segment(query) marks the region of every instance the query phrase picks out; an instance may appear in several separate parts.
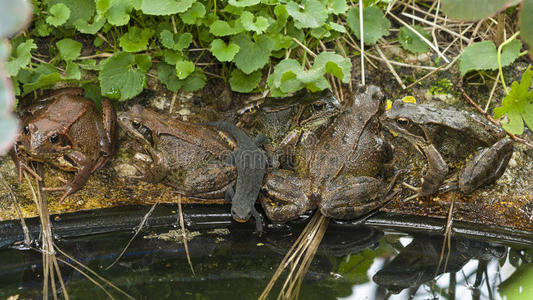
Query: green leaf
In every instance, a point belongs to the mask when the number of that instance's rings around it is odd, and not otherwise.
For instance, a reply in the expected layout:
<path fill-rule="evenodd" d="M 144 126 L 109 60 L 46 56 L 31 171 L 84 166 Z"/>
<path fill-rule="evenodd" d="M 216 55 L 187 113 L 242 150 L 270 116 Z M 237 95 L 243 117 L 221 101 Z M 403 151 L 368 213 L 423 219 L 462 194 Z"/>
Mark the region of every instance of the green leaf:
<path fill-rule="evenodd" d="M 23 89 L 24 91 L 23 95 L 25 95 L 35 90 L 47 87 L 50 87 L 54 85 L 58 82 L 62 80 L 61 75 L 57 72 L 56 72 L 49 74 L 45 74 L 39 75 L 38 79 L 36 81 L 29 83 L 23 85 Z"/>
<path fill-rule="evenodd" d="M 193 62 L 183 60 L 185 61 L 178 61 L 175 66 L 176 68 L 176 74 L 178 78 L 182 80 L 186 78 L 195 70 L 195 66 Z"/>
<path fill-rule="evenodd" d="M 454 19 L 458 19 L 468 21 L 472 21 L 481 19 L 493 15 L 499 11 L 504 9 L 506 4 L 513 2 L 509 0 L 470 0 L 466 1 L 462 0 L 442 0 L 442 9 L 445 14 L 449 17 Z"/>
<path fill-rule="evenodd" d="M 236 7 L 246 7 L 255 5 L 261 2 L 259 1 L 261 0 L 229 0 L 228 3 Z"/>
<path fill-rule="evenodd" d="M 205 86 L 207 80 L 205 75 L 201 70 L 197 70 L 191 74 L 185 79 L 184 83 L 183 90 L 187 92 L 194 92 L 201 89 Z"/>
<path fill-rule="evenodd" d="M 125 52 L 118 52 L 111 57 L 105 60 L 101 64 L 101 70 L 99 74 L 99 79 L 101 87 L 101 94 L 109 98 L 123 100 L 129 99 L 139 94 L 144 88 L 146 81 L 146 75 L 141 69 L 136 67 L 135 55 Z"/>
<path fill-rule="evenodd" d="M 68 61 L 66 67 L 66 78 L 69 79 L 80 80 L 81 78 L 81 72 L 80 72 L 78 64 Z"/>
<path fill-rule="evenodd" d="M 320 2 L 316 0 L 303 0 L 301 4 L 298 4 L 292 1 L 286 4 L 286 8 L 289 15 L 295 20 L 295 24 L 296 28 L 315 28 L 323 25 L 327 19 L 328 15 L 326 7 Z"/>
<path fill-rule="evenodd" d="M 187 32 L 180 34 L 174 34 L 168 30 L 163 30 L 160 34 L 160 40 L 163 46 L 167 48 L 172 50 L 181 51 L 189 46 L 192 41 L 192 34 Z"/>
<path fill-rule="evenodd" d="M 269 23 L 267 19 L 261 16 L 256 17 L 254 22 L 254 16 L 252 13 L 248 11 L 244 11 L 239 19 L 244 28 L 249 31 L 253 31 L 259 34 L 263 33 L 268 27 Z"/>
<path fill-rule="evenodd" d="M 143 54 L 139 54 L 135 56 L 135 62 L 141 71 L 147 72 L 151 67 L 152 65 L 151 57 L 149 55 Z"/>
<path fill-rule="evenodd" d="M 501 122 L 504 129 L 513 134 L 522 134 L 524 129 L 523 121 L 532 130 L 533 121 L 533 91 L 529 90 L 533 77 L 533 71 L 531 71 L 531 66 L 529 66 L 523 74 L 520 83 L 516 82 L 516 81 L 511 84 L 511 88 L 509 92 L 502 100 L 501 106 L 494 109 L 494 118 L 499 118 L 506 115 L 508 120 Z"/>
<path fill-rule="evenodd" d="M 94 35 L 95 34 L 103 27 L 106 22 L 106 18 L 102 16 L 98 16 L 94 19 L 93 23 L 88 23 L 88 21 L 81 19 L 75 20 L 74 25 L 78 31 L 82 33 Z"/>
<path fill-rule="evenodd" d="M 429 45 L 426 43 L 417 35 L 411 30 L 403 25 L 399 31 L 398 38 L 400 45 L 405 49 L 413 53 L 424 53 L 429 51 L 430 49 Z M 411 27 L 427 39 L 431 37 L 421 26 L 413 25 Z"/>
<path fill-rule="evenodd" d="M 326 5 L 329 11 L 336 15 L 344 13 L 348 10 L 348 6 L 346 2 L 346 0 L 326 0 Z"/>
<path fill-rule="evenodd" d="M 331 52 L 321 52 L 315 59 L 312 69 L 323 68 L 326 70 L 324 71 L 333 75 L 339 79 L 344 83 L 349 83 L 351 76 L 352 64 L 349 58 L 346 58 L 338 54 Z"/>
<path fill-rule="evenodd" d="M 234 35 L 242 31 L 240 29 L 236 27 L 232 27 L 228 22 L 220 20 L 216 20 L 211 24 L 209 28 L 210 28 L 209 32 L 215 36 L 225 36 Z"/>
<path fill-rule="evenodd" d="M 292 93 L 304 88 L 305 85 L 297 77 L 298 75 L 303 73 L 304 71 L 302 67 L 296 60 L 292 59 L 284 59 L 277 64 L 274 68 L 274 72 L 267 78 L 267 83 L 273 92 L 274 96 L 283 96 L 288 93 Z"/>
<path fill-rule="evenodd" d="M 51 25 L 57 27 L 64 24 L 69 19 L 70 15 L 70 10 L 65 4 L 59 3 L 54 5 L 50 8 L 48 12 L 49 14 L 46 18 L 46 22 Z"/>
<path fill-rule="evenodd" d="M 70 16 L 66 22 L 61 27 L 72 27 L 77 20 L 81 20 L 87 22 L 92 18 L 95 13 L 95 1 L 79 0 L 48 0 L 46 1 L 40 1 L 48 4 L 48 8 L 58 4 L 66 5 L 70 11 Z"/>
<path fill-rule="evenodd" d="M 523 0 L 522 3 L 520 18 L 519 23 L 520 21 L 520 36 L 522 40 L 529 46 L 529 51 L 530 57 L 533 57 L 533 26 L 531 26 L 531 21 L 533 18 L 533 0 Z"/>
<path fill-rule="evenodd" d="M 262 72 L 259 70 L 252 73 L 248 75 L 237 69 L 235 69 L 231 72 L 230 79 L 230 85 L 233 91 L 244 93 L 248 93 L 252 91 L 258 85 L 261 80 L 262 76 Z"/>
<path fill-rule="evenodd" d="M 176 74 L 176 69 L 175 67 L 165 63 L 158 63 L 157 68 L 158 79 L 167 86 L 168 89 L 173 92 L 177 92 L 183 85 L 184 81 L 179 79 Z"/>
<path fill-rule="evenodd" d="M 33 32 L 36 36 L 43 37 L 44 37 L 48 36 L 51 32 L 51 27 L 42 19 L 40 19 L 35 21 L 35 28 Z"/>
<path fill-rule="evenodd" d="M 4 67 L 8 74 L 13 77 L 16 76 L 20 69 L 24 68 L 30 63 L 31 59 L 31 50 L 37 48 L 36 44 L 33 41 L 33 39 L 29 39 L 24 42 L 18 45 L 12 56 L 9 61 L 4 64 Z"/>
<path fill-rule="evenodd" d="M 129 28 L 128 32 L 120 37 L 119 42 L 120 46 L 122 47 L 124 51 L 131 52 L 137 52 L 146 50 L 148 46 L 148 40 L 153 36 L 154 32 L 151 28 L 145 28 L 141 30 L 139 27 L 133 26 Z"/>
<path fill-rule="evenodd" d="M 494 70 L 498 68 L 497 59 L 497 51 L 496 47 L 492 41 L 483 41 L 481 42 L 473 43 L 465 49 L 459 58 L 459 69 L 462 77 L 468 72 L 472 70 Z M 513 40 L 502 49 L 501 60 L 502 67 L 509 65 L 516 60 L 519 56 L 522 45 L 519 40 Z"/>
<path fill-rule="evenodd" d="M 110 25 L 120 26 L 128 24 L 130 18 L 130 14 L 133 8 L 131 0 L 112 0 L 111 5 L 106 11 L 105 15 Z"/>
<path fill-rule="evenodd" d="M 80 56 L 81 52 L 82 44 L 79 42 L 68 38 L 60 40 L 56 44 L 56 45 L 59 51 L 61 58 L 67 61 L 72 60 L 74 60 Z"/>
<path fill-rule="evenodd" d="M 247 34 L 240 34 L 233 37 L 231 41 L 240 47 L 239 52 L 234 56 L 234 61 L 237 67 L 246 74 L 249 74 L 261 68 L 267 64 L 269 60 L 273 43 L 270 38 L 264 35 L 258 36 L 257 41 L 253 42 Z"/>
<path fill-rule="evenodd" d="M 233 59 L 240 48 L 236 43 L 230 42 L 227 46 L 222 39 L 216 39 L 212 41 L 210 50 L 213 55 L 221 62 L 225 62 L 233 60 Z"/>
<path fill-rule="evenodd" d="M 190 8 L 185 12 L 183 13 L 179 13 L 180 17 L 185 24 L 197 24 L 197 20 L 202 18 L 205 16 L 206 12 L 205 7 L 202 3 L 198 2 L 194 2 Z"/>
<path fill-rule="evenodd" d="M 363 8 L 364 43 L 367 45 L 374 45 L 378 39 L 389 34 L 389 30 L 391 26 L 390 21 L 386 18 L 381 10 L 375 6 Z M 360 30 L 359 7 L 352 7 L 348 12 L 346 21 L 351 29 L 354 33 L 358 39 L 361 39 Z"/>
<path fill-rule="evenodd" d="M 150 0 L 142 0 L 142 4 L 141 4 L 140 8 L 145 14 L 150 15 L 169 15 L 186 12 L 192 5 L 195 0 L 156 0 L 158 1 Z"/>

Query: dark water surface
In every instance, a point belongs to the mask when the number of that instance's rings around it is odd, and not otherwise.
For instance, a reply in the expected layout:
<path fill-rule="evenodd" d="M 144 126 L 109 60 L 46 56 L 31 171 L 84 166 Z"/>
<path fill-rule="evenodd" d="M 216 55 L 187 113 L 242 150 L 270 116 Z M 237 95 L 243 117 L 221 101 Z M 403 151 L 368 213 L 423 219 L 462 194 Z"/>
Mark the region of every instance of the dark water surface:
<path fill-rule="evenodd" d="M 162 206 L 155 210 L 144 231 L 134 240 L 119 263 L 106 270 L 132 236 L 131 228 L 139 223 L 147 207 L 114 209 L 54 218 L 53 225 L 59 247 L 138 299 L 257 299 L 306 222 L 296 222 L 289 227 L 271 228 L 261 237 L 253 233 L 254 225 L 233 223 L 225 207 L 211 209 L 185 207 L 184 211 L 190 235 L 189 248 L 196 276 L 192 276 L 177 229 L 173 206 Z M 372 226 L 358 226 L 351 224 L 331 224 L 303 282 L 299 299 L 533 299 L 533 248 L 526 238 L 501 237 L 497 239 L 473 234 L 456 234 L 446 249 L 447 262 L 439 262 L 443 241 L 442 235 L 426 230 L 400 230 L 376 225 L 377 221 L 368 220 Z M 0 299 L 19 294 L 19 299 L 41 298 L 42 290 L 42 255 L 35 250 L 17 250 L 12 245 L 21 236 L 17 222 L 0 222 Z M 62 264 L 62 273 L 71 299 L 106 299 L 106 294 L 79 273 Z M 37 237 L 36 220 L 28 220 L 33 236 Z M 119 300 L 125 297 L 107 286 L 108 291 Z M 270 298 L 275 299 L 281 285 L 277 284 Z"/>

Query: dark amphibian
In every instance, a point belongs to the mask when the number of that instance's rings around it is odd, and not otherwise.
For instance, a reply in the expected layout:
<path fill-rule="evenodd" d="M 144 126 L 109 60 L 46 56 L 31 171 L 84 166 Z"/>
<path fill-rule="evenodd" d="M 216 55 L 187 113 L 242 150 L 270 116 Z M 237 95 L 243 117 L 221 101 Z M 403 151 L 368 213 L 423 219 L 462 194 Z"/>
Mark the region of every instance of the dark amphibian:
<path fill-rule="evenodd" d="M 383 122 L 385 126 L 410 142 L 427 160 L 427 168 L 424 173 L 420 187 L 410 187 L 416 191 L 414 197 L 431 195 L 438 191 L 444 181 L 450 174 L 450 170 L 455 168 L 458 188 L 465 193 L 470 193 L 478 188 L 496 181 L 504 172 L 513 152 L 512 140 L 505 138 L 505 132 L 482 117 L 465 111 L 460 111 L 447 107 L 438 107 L 428 104 L 405 103 L 397 99 L 384 115 Z"/>
<path fill-rule="evenodd" d="M 227 200 L 231 200 L 231 212 L 232 216 L 236 221 L 245 222 L 253 215 L 256 222 L 256 228 L 258 232 L 263 232 L 262 218 L 255 208 L 255 204 L 262 185 L 267 165 L 267 158 L 259 146 L 266 141 L 266 137 L 262 135 L 258 135 L 255 142 L 243 131 L 233 124 L 225 122 L 212 122 L 208 124 L 226 131 L 235 138 L 237 145 L 237 149 L 228 156 L 228 161 L 237 167 L 237 180 L 235 190 L 229 187 L 226 192 L 226 196 Z"/>
<path fill-rule="evenodd" d="M 391 159 L 391 148 L 382 138 L 379 118 L 384 109 L 383 95 L 377 86 L 367 86 L 359 89 L 356 95 L 341 107 L 336 107 L 323 118 L 309 119 L 307 125 L 291 130 L 277 147 L 294 147 L 294 151 L 283 151 L 289 154 L 291 163 L 285 168 L 275 169 L 267 174 L 262 191 L 261 202 L 268 217 L 275 222 L 284 222 L 296 218 L 308 210 L 318 207 L 325 216 L 335 219 L 353 219 L 363 216 L 385 204 L 390 198 L 388 194 L 394 180 L 388 185 L 380 177 L 384 163 Z"/>
<path fill-rule="evenodd" d="M 141 175 L 137 178 L 152 183 L 161 183 L 171 186 L 184 196 L 200 199 L 222 199 L 226 191 L 233 183 L 237 176 L 236 167 L 220 160 L 234 149 L 226 142 L 231 137 L 223 138 L 217 131 L 208 126 L 184 122 L 135 104 L 130 110 L 119 115 L 119 125 L 133 138 L 141 144 L 150 157 L 151 161 L 136 160 L 136 167 Z"/>
<path fill-rule="evenodd" d="M 106 99 L 102 102 L 102 113 L 98 113 L 93 101 L 82 96 L 83 89 L 79 88 L 65 88 L 53 92 L 37 100 L 37 102 L 25 108 L 23 114 L 23 125 L 11 154 L 19 171 L 19 179 L 22 180 L 23 169 L 32 172 L 28 165 L 31 161 L 49 164 L 62 170 L 75 173 L 71 180 L 65 183 L 64 187 L 46 188 L 52 190 L 64 191 L 60 201 L 78 190 L 87 182 L 89 175 L 105 165 L 114 153 L 117 137 L 116 114 L 110 101 Z"/>

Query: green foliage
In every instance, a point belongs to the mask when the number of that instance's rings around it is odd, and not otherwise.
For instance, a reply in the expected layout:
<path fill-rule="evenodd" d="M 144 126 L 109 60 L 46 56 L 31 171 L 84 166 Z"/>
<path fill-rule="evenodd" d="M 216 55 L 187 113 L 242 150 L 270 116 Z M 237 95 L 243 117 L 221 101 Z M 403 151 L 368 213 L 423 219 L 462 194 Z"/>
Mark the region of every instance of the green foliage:
<path fill-rule="evenodd" d="M 57 27 L 64 24 L 69 19 L 70 15 L 70 9 L 65 5 L 61 3 L 59 3 L 54 5 L 50 8 L 48 17 L 46 17 L 46 22 L 51 25 Z"/>
<path fill-rule="evenodd" d="M 416 34 L 408 28 L 404 26 L 402 26 L 399 31 L 398 38 L 400 45 L 405 49 L 413 53 L 424 53 L 430 51 L 430 46 L 425 42 Z M 414 29 L 425 38 L 429 40 L 431 35 L 424 31 L 423 27 L 415 25 L 410 27 Z"/>
<path fill-rule="evenodd" d="M 385 17 L 383 13 L 379 8 L 372 6 L 363 9 L 364 38 L 364 43 L 367 45 L 374 45 L 378 39 L 389 34 L 389 30 L 391 26 L 390 21 Z M 353 7 L 348 11 L 347 15 L 347 23 L 359 40 L 361 37 L 360 28 L 359 7 Z"/>
<path fill-rule="evenodd" d="M 147 64 L 144 60 L 146 56 L 136 55 L 125 52 L 118 52 L 111 57 L 105 60 L 101 64 L 101 71 L 99 75 L 99 79 L 101 87 L 102 96 L 103 95 L 111 99 L 123 100 L 131 98 L 141 92 L 145 85 L 146 81 L 146 77 L 145 73 L 151 65 L 151 62 Z"/>
<path fill-rule="evenodd" d="M 79 57 L 81 52 L 82 44 L 79 42 L 67 38 L 57 42 L 56 45 L 60 53 L 60 57 L 65 60 L 73 60 Z"/>
<path fill-rule="evenodd" d="M 533 129 L 533 90 L 530 90 L 533 76 L 533 71 L 531 71 L 531 66 L 529 66 L 522 76 L 520 83 L 516 82 L 516 81 L 512 83 L 510 92 L 502 100 L 501 106 L 494 109 L 494 118 L 499 118 L 507 115 L 507 121 L 503 121 L 501 122 L 504 129 L 513 134 L 522 134 L 524 130 L 524 121 L 530 129 Z"/>
<path fill-rule="evenodd" d="M 498 69 L 497 55 L 497 51 L 496 47 L 492 41 L 483 41 L 481 42 L 473 43 L 464 50 L 459 59 L 459 69 L 462 77 L 468 72 L 474 70 L 493 70 Z M 519 57 L 522 45 L 519 40 L 513 40 L 502 49 L 501 58 L 501 63 L 503 67 L 509 65 Z"/>

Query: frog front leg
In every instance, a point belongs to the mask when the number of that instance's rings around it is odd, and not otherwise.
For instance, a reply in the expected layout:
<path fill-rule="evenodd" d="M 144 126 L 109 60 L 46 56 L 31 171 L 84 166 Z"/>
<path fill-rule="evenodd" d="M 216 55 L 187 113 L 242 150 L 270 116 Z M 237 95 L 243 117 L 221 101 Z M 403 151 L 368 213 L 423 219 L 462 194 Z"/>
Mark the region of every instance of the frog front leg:
<path fill-rule="evenodd" d="M 281 223 L 289 221 L 297 218 L 308 210 L 314 208 L 315 206 L 306 195 L 304 191 L 310 191 L 310 179 L 298 177 L 294 172 L 288 170 L 278 169 L 266 175 L 265 179 L 265 183 L 262 188 L 262 193 L 260 197 L 260 201 L 266 214 L 271 221 Z"/>
<path fill-rule="evenodd" d="M 50 191 L 65 191 L 58 202 L 61 203 L 70 195 L 74 193 L 84 186 L 88 179 L 90 175 L 93 168 L 93 161 L 88 158 L 82 153 L 78 151 L 73 151 L 61 157 L 77 168 L 77 171 L 70 181 L 66 182 L 64 186 L 60 187 L 56 187 L 46 188 L 43 190 Z"/>
<path fill-rule="evenodd" d="M 470 193 L 480 187 L 491 183 L 497 180 L 504 172 L 513 153 L 513 142 L 509 139 L 502 139 L 489 148 L 484 149 L 478 153 L 475 157 L 468 161 L 466 165 L 459 174 L 458 183 L 460 190 L 465 193 Z"/>
<path fill-rule="evenodd" d="M 97 170 L 105 164 L 113 155 L 116 149 L 116 145 L 118 138 L 117 115 L 110 100 L 104 99 L 102 102 L 102 123 L 97 125 L 100 140 L 101 150 L 102 155 L 98 159 L 92 171 L 93 172 Z"/>
<path fill-rule="evenodd" d="M 355 176 L 341 176 L 330 182 L 324 188 L 321 194 L 322 198 L 319 204 L 319 208 L 322 214 L 333 219 L 341 219 L 346 220 L 359 218 L 383 206 L 389 199 L 386 195 L 395 180 L 394 178 L 389 188 L 386 187 L 386 183 L 378 178 L 363 176 L 353 177 Z"/>

